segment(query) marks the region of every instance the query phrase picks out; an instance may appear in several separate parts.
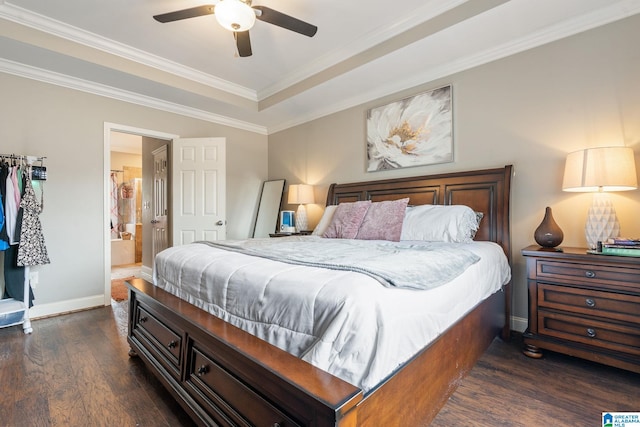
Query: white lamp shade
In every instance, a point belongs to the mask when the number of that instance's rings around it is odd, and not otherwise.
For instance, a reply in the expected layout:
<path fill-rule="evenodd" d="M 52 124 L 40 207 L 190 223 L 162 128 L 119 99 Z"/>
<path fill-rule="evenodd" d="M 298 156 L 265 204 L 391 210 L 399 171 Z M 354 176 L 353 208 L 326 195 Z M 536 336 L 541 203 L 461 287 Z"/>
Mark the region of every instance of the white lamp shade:
<path fill-rule="evenodd" d="M 304 184 L 299 184 L 295 185 L 289 185 L 288 204 L 307 204 L 314 203 L 314 191 L 313 186 Z"/>
<path fill-rule="evenodd" d="M 215 5 L 215 16 L 220 25 L 229 30 L 237 32 L 248 31 L 255 23 L 256 17 L 255 12 L 248 4 L 238 0 L 222 0 Z"/>
<path fill-rule="evenodd" d="M 604 242 L 619 235 L 620 227 L 616 212 L 611 200 L 602 193 L 608 191 L 620 191 L 635 190 L 637 186 L 637 178 L 635 164 L 634 153 L 631 148 L 618 146 L 620 147 L 604 147 L 587 149 L 571 153 L 567 156 L 563 181 L 563 190 L 573 192 L 594 192 L 593 202 L 588 212 L 585 228 L 585 235 L 588 245 L 592 249 L 597 249 L 597 242 Z"/>
<path fill-rule="evenodd" d="M 636 190 L 638 185 L 636 171 L 634 153 L 630 147 L 605 147 L 585 149 L 568 154 L 565 165 L 565 169 L 562 187 L 564 191 L 577 192 L 618 191 Z"/>

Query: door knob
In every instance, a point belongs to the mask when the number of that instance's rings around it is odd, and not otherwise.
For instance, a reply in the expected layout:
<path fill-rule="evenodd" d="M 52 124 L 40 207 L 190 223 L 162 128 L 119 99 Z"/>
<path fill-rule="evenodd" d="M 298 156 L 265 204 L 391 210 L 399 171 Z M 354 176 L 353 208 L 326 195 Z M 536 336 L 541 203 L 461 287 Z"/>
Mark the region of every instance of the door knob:
<path fill-rule="evenodd" d="M 220 220 L 216 222 L 216 225 L 220 226 L 224 225 L 224 222 L 221 220 Z"/>
<path fill-rule="evenodd" d="M 149 221 L 151 222 L 151 224 L 155 224 L 159 222 L 159 221 L 154 219 L 154 220 Z"/>

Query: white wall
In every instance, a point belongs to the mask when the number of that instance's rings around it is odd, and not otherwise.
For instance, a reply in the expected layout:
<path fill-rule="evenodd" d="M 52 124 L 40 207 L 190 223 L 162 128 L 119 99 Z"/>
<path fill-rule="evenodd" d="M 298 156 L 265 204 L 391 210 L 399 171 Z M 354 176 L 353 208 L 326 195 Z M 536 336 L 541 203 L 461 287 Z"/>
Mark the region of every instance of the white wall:
<path fill-rule="evenodd" d="M 122 170 L 124 166 L 135 167 L 142 168 L 142 155 L 140 154 L 123 153 L 121 152 L 111 151 L 111 170 Z M 123 177 L 121 175 L 118 180 L 122 181 Z"/>
<path fill-rule="evenodd" d="M 333 182 L 348 182 L 423 175 L 443 172 L 500 167 L 513 163 L 516 172 L 512 182 L 512 241 L 514 257 L 514 313 L 520 329 L 527 314 L 525 267 L 519 249 L 534 243 L 533 234 L 543 217 L 546 205 L 552 207 L 555 219 L 565 233 L 564 246 L 586 246 L 583 229 L 591 198 L 589 194 L 565 193 L 561 191 L 564 162 L 567 153 L 589 147 L 612 145 L 628 145 L 636 151 L 636 158 L 640 157 L 640 49 L 636 46 L 640 36 L 640 15 L 619 22 L 433 82 L 269 136 L 269 179 L 286 178 L 288 184 L 304 182 L 317 185 L 316 198 L 319 204 L 309 207 L 310 226 L 314 226 L 321 214 L 328 185 Z M 366 109 L 447 84 L 453 85 L 455 159 L 454 163 L 371 173 L 365 172 L 366 153 L 365 117 Z M 640 237 L 640 191 L 612 194 L 624 236 Z"/>
<path fill-rule="evenodd" d="M 32 268 L 39 271 L 39 284 L 34 291 L 36 296 L 33 315 L 54 313 L 104 303 L 104 294 L 104 185 L 103 164 L 104 122 L 112 123 L 187 137 L 222 136 L 227 138 L 227 213 L 229 238 L 247 237 L 251 231 L 262 181 L 267 178 L 267 140 L 266 136 L 101 97 L 6 74 L 0 74 L 0 85 L 2 89 L 0 139 L 2 148 L 0 152 L 45 156 L 48 175 L 44 188 L 45 207 L 40 217 L 51 264 Z"/>

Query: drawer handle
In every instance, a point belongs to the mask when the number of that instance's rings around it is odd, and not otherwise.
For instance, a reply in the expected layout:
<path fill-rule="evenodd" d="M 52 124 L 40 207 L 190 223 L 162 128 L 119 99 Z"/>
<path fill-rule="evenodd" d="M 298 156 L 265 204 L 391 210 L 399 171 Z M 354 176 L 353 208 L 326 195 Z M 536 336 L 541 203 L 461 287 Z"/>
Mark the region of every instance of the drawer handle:
<path fill-rule="evenodd" d="M 591 307 L 595 307 L 596 305 L 596 303 L 594 299 L 590 298 L 586 298 L 585 301 L 586 306 Z"/>
<path fill-rule="evenodd" d="M 177 340 L 173 340 L 168 344 L 168 348 L 170 348 L 171 349 L 176 347 L 178 342 Z"/>
<path fill-rule="evenodd" d="M 596 277 L 596 273 L 594 271 L 590 271 L 590 270 L 585 272 L 585 276 L 588 278 L 594 278 Z"/>
<path fill-rule="evenodd" d="M 208 372 L 209 370 L 208 366 L 206 365 L 201 365 L 197 370 L 197 374 L 198 376 L 202 376 Z"/>
<path fill-rule="evenodd" d="M 147 322 L 148 318 L 147 316 L 144 316 L 139 319 L 139 323 L 143 323 Z"/>
<path fill-rule="evenodd" d="M 596 336 L 596 332 L 595 329 L 591 328 L 587 328 L 586 332 L 588 337 L 593 338 L 597 337 Z"/>

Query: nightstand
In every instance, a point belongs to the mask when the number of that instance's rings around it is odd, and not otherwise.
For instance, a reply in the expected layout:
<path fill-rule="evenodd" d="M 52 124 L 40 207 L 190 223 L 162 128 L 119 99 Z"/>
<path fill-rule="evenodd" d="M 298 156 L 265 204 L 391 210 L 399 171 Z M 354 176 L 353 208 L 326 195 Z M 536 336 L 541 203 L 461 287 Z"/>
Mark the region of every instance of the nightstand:
<path fill-rule="evenodd" d="M 564 247 L 562 251 L 546 250 L 537 246 L 529 246 L 521 251 L 526 260 L 529 304 L 528 328 L 523 335 L 524 345 L 523 353 L 534 358 L 542 358 L 542 348 L 640 373 L 640 258 L 588 254 L 584 248 L 574 248 Z"/>

